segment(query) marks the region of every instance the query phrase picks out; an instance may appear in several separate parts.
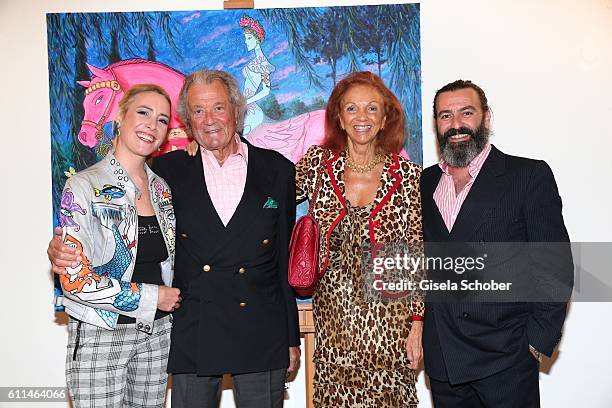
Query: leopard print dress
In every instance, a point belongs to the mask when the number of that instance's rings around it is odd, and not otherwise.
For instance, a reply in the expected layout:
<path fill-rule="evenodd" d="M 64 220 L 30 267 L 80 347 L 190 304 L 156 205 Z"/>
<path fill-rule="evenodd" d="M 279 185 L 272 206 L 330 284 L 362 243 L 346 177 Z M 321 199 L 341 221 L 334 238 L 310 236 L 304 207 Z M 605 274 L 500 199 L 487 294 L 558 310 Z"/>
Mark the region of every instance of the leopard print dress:
<path fill-rule="evenodd" d="M 384 408 L 417 407 L 418 401 L 415 388 L 415 373 L 408 366 L 405 344 L 411 325 L 405 304 L 397 302 L 369 302 L 363 297 L 361 267 L 362 245 L 369 243 L 368 228 L 368 219 L 374 203 L 364 207 L 347 206 L 347 214 L 333 231 L 330 240 L 330 256 L 329 265 L 313 296 L 313 308 L 316 338 L 314 392 L 314 406 L 321 408 Z"/>

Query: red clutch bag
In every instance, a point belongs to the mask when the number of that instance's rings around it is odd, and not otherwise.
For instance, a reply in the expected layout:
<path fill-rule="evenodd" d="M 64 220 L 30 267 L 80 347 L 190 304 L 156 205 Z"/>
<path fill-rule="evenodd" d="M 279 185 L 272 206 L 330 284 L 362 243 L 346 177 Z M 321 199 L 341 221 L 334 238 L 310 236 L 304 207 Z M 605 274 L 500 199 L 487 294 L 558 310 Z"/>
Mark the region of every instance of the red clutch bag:
<path fill-rule="evenodd" d="M 299 296 L 307 297 L 311 296 L 319 280 L 323 276 L 319 269 L 319 230 L 317 222 L 313 214 L 314 205 L 317 199 L 321 181 L 321 169 L 319 169 L 314 191 L 313 196 L 310 200 L 308 213 L 297 221 L 292 232 L 289 249 L 288 282 Z M 322 169 L 327 159 L 329 152 L 326 148 L 321 166 Z"/>
<path fill-rule="evenodd" d="M 307 297 L 311 296 L 320 277 L 319 274 L 318 256 L 319 248 L 319 232 L 317 223 L 313 215 L 310 212 L 298 220 L 293 230 L 290 243 L 289 266 L 288 279 L 289 283 L 298 295 Z"/>

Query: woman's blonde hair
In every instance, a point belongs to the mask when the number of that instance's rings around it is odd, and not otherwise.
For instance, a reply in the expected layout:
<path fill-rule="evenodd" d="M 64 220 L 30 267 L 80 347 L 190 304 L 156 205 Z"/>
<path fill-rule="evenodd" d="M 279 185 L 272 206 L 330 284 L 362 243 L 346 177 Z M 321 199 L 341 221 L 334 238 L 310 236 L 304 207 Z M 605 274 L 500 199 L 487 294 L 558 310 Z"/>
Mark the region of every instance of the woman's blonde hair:
<path fill-rule="evenodd" d="M 146 92 L 153 92 L 162 95 L 167 101 L 171 109 L 172 106 L 171 99 L 167 92 L 161 87 L 155 84 L 138 84 L 133 86 L 127 91 L 119 102 L 119 108 L 118 117 L 124 117 L 127 111 L 129 106 L 137 95 Z"/>

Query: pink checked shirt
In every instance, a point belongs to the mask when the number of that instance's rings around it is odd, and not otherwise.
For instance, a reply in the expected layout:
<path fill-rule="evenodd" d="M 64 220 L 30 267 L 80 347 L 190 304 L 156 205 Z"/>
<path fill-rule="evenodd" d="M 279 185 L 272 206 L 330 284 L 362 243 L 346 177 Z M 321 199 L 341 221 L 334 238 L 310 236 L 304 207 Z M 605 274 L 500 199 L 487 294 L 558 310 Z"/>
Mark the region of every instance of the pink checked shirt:
<path fill-rule="evenodd" d="M 230 155 L 225 161 L 221 167 L 213 154 L 213 153 L 201 147 L 201 151 L 204 174 L 206 184 L 209 195 L 218 215 L 226 227 L 232 217 L 243 195 L 246 182 L 248 157 L 248 147 L 236 136 L 236 142 L 238 145 L 237 152 Z"/>
<path fill-rule="evenodd" d="M 443 159 L 439 161 L 439 166 L 443 172 L 441 178 L 433 195 L 434 200 L 442 216 L 449 233 L 451 231 L 462 206 L 474 182 L 489 154 L 491 150 L 491 145 L 487 144 L 483 150 L 468 164 L 468 171 L 471 178 L 460 193 L 457 195 L 452 177 L 448 171 L 448 164 Z"/>

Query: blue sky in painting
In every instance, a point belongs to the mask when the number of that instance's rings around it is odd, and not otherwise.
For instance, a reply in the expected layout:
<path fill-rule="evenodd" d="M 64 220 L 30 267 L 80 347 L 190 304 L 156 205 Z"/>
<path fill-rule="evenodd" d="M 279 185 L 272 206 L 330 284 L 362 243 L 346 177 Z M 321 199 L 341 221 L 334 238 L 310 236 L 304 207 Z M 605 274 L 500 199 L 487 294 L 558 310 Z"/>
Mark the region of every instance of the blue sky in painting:
<path fill-rule="evenodd" d="M 254 58 L 254 53 L 247 51 L 244 41 L 243 31 L 238 22 L 242 16 L 247 15 L 262 23 L 267 38 L 261 46 L 264 53 L 275 69 L 271 76 L 274 95 L 280 104 L 285 104 L 297 98 L 308 104 L 317 96 L 327 99 L 333 85 L 331 78 L 324 76 L 332 70 L 326 63 L 315 64 L 315 69 L 327 89 L 321 90 L 310 86 L 306 75 L 296 66 L 285 34 L 276 26 L 263 17 L 257 10 L 225 10 L 221 11 L 180 11 L 172 12 L 175 24 L 175 39 L 180 51 L 179 57 L 161 40 L 156 42 L 157 61 L 168 65 L 185 74 L 201 69 L 218 69 L 227 71 L 236 77 L 241 85 L 244 79 L 241 71 L 245 64 Z M 99 56 L 98 50 L 91 43 L 88 49 L 88 62 L 101 68 L 107 65 Z M 122 53 L 122 58 L 147 58 L 143 39 L 142 53 L 138 55 L 131 55 L 126 51 Z M 340 61 L 338 73 L 348 72 L 346 61 Z M 383 65 L 382 78 L 388 80 L 385 65 Z M 361 69 L 372 69 L 375 67 L 361 66 Z M 157 38 L 164 38 L 160 31 Z"/>
<path fill-rule="evenodd" d="M 256 11 L 216 11 L 208 12 L 192 11 L 172 13 L 181 25 L 178 31 L 180 40 L 179 41 L 183 56 L 183 60 L 174 65 L 174 59 L 167 47 L 159 52 L 159 60 L 168 64 L 185 73 L 201 69 L 222 69 L 234 75 L 241 83 L 244 79 L 241 71 L 245 64 L 253 58 L 254 54 L 246 50 L 242 28 L 238 24 L 241 17 L 247 15 L 259 21 L 263 26 L 267 36 L 261 47 L 268 59 L 276 68 L 270 78 L 275 89 L 274 94 L 281 105 L 298 97 L 307 103 L 317 95 L 327 98 L 327 93 L 310 87 L 306 76 L 295 67 L 289 45 L 284 35 L 278 28 L 271 24 Z M 327 65 L 318 65 L 317 72 L 323 74 L 329 72 Z"/>
<path fill-rule="evenodd" d="M 272 115 L 266 123 L 287 119 L 295 115 L 323 107 L 333 87 L 332 66 L 317 52 L 332 53 L 328 46 L 313 52 L 304 49 L 304 41 L 319 45 L 334 40 L 334 36 L 351 36 L 349 43 L 359 46 L 364 38 L 373 38 L 378 45 L 383 44 L 381 76 L 403 103 L 407 119 L 405 147 L 412 160 L 420 163 L 422 159 L 421 127 L 420 26 L 418 5 L 393 5 L 273 10 L 239 10 L 112 13 L 59 13 L 47 15 L 49 51 L 50 91 L 54 216 L 57 209 L 66 172 L 72 166 L 78 171 L 94 163 L 105 153 L 97 147 L 109 146 L 112 135 L 110 122 L 104 125 L 104 136 L 96 148 L 86 147 L 75 139 L 83 117 L 82 100 L 85 91 L 75 81 L 90 79 L 84 61 L 98 68 L 105 68 L 110 62 L 135 58 L 147 59 L 149 48 L 154 49 L 154 59 L 186 75 L 200 69 L 221 69 L 235 76 L 242 89 L 245 79 L 241 71 L 255 56 L 255 52 L 247 50 L 240 21 L 244 14 L 260 22 L 267 35 L 261 46 L 264 55 L 275 68 L 270 77 L 273 92 L 256 103 Z M 358 49 L 352 54 L 356 59 L 356 69 L 378 73 L 375 56 Z M 311 85 L 308 72 L 303 72 L 297 62 L 296 50 L 303 52 L 302 62 L 307 58 L 322 87 Z M 306 24 L 308 32 L 295 36 L 296 44 L 291 44 L 283 24 L 296 24 Z M 336 81 L 351 70 L 346 52 L 336 63 Z M 163 24 L 171 28 L 175 49 L 170 46 Z M 276 15 L 279 20 L 273 23 L 263 15 Z M 345 25 L 337 25 L 335 21 L 343 21 Z M 148 20 L 148 26 L 139 26 Z"/>

